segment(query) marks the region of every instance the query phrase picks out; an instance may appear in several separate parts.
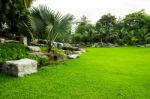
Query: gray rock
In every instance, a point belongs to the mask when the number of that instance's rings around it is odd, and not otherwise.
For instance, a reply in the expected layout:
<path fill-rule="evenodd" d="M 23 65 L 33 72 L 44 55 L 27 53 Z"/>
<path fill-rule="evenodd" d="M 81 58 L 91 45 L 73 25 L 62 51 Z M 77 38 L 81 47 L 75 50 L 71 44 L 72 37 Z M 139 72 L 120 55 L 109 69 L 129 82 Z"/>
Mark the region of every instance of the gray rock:
<path fill-rule="evenodd" d="M 63 46 L 64 47 L 72 47 L 72 45 L 68 43 L 64 43 Z"/>
<path fill-rule="evenodd" d="M 82 54 L 82 52 L 80 51 L 73 51 L 73 54 Z"/>
<path fill-rule="evenodd" d="M 96 48 L 100 47 L 99 43 L 95 43 L 91 46 L 94 48 Z"/>
<path fill-rule="evenodd" d="M 108 43 L 106 44 L 110 47 L 114 47 L 114 44 L 110 43 Z"/>
<path fill-rule="evenodd" d="M 53 42 L 53 47 L 56 48 L 57 48 L 57 42 Z"/>
<path fill-rule="evenodd" d="M 119 46 L 117 43 L 113 45 L 116 47 L 120 47 Z"/>
<path fill-rule="evenodd" d="M 20 77 L 24 77 L 26 75 L 31 74 L 37 72 L 37 61 L 29 59 L 20 59 L 22 60 L 11 61 L 7 61 L 2 65 L 1 70 L 2 73 L 9 74 Z"/>
<path fill-rule="evenodd" d="M 22 37 L 21 41 L 26 47 L 28 44 L 27 37 Z"/>
<path fill-rule="evenodd" d="M 28 46 L 28 49 L 35 52 L 40 52 L 41 51 L 40 47 L 36 46 Z"/>
<path fill-rule="evenodd" d="M 61 60 L 63 60 L 67 58 L 67 55 L 63 54 L 53 54 L 52 57 L 54 61 Z"/>
<path fill-rule="evenodd" d="M 39 52 L 33 52 L 28 54 L 33 55 L 35 55 L 39 57 L 40 58 L 47 58 L 49 57 L 44 54 L 45 53 Z"/>
<path fill-rule="evenodd" d="M 80 44 L 71 44 L 71 46 L 76 47 L 80 47 L 82 45 Z"/>
<path fill-rule="evenodd" d="M 5 39 L 1 38 L 0 39 L 0 43 L 3 43 L 1 44 L 5 43 Z"/>
<path fill-rule="evenodd" d="M 119 46 L 116 42 L 116 44 L 108 43 L 107 45 L 110 47 L 118 47 Z"/>
<path fill-rule="evenodd" d="M 5 40 L 6 43 L 21 43 L 19 41 L 13 40 Z"/>
<path fill-rule="evenodd" d="M 63 49 L 61 48 L 65 45 L 62 43 L 57 42 L 57 48 L 59 49 Z"/>
<path fill-rule="evenodd" d="M 68 55 L 68 58 L 71 59 L 75 59 L 80 57 L 80 54 L 71 54 L 73 55 Z"/>
<path fill-rule="evenodd" d="M 79 49 L 79 51 L 73 51 L 74 54 L 81 54 L 87 52 L 83 49 Z"/>
<path fill-rule="evenodd" d="M 85 53 L 86 51 L 87 50 L 81 49 L 80 48 L 81 53 Z"/>
<path fill-rule="evenodd" d="M 150 44 L 145 44 L 146 47 L 150 47 Z"/>

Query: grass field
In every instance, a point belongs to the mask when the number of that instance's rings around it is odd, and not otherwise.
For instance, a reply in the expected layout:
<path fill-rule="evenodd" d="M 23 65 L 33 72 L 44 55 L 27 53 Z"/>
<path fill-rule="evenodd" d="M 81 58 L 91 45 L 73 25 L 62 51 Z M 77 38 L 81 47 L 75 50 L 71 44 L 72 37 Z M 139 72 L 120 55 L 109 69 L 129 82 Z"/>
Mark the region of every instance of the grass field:
<path fill-rule="evenodd" d="M 47 67 L 42 68 L 39 72 L 30 76 L 23 78 L 17 78 L 0 74 L 0 99 L 150 99 L 150 48 L 143 48 L 125 47 L 123 48 L 90 48 L 87 53 L 82 55 L 79 59 L 66 61 L 58 64 L 54 64 Z"/>

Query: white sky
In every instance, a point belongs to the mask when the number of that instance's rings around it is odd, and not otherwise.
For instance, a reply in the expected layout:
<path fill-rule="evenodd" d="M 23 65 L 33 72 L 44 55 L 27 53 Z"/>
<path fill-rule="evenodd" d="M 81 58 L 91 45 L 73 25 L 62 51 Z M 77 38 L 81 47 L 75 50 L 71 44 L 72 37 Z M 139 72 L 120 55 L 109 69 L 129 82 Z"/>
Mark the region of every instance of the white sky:
<path fill-rule="evenodd" d="M 83 15 L 87 16 L 87 18 L 93 22 L 95 22 L 103 15 L 109 13 L 111 13 L 117 17 L 117 18 L 122 17 L 123 17 L 128 14 L 133 12 L 138 11 L 142 9 L 145 9 L 146 13 L 150 14 L 150 0 L 36 0 L 36 2 L 34 2 L 33 6 L 38 6 L 39 4 L 43 4 L 48 6 L 52 9 L 56 11 L 58 11 L 64 14 L 70 13 L 74 15 L 76 19 L 80 19 Z"/>

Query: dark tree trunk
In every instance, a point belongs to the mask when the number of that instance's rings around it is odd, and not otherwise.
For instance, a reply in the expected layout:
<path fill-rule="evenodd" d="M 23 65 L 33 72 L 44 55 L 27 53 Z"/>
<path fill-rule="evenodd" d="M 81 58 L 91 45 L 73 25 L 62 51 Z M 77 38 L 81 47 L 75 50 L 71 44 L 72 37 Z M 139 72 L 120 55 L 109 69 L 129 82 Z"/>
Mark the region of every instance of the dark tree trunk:
<path fill-rule="evenodd" d="M 48 46 L 48 53 L 50 53 L 52 49 L 52 45 L 50 43 Z"/>

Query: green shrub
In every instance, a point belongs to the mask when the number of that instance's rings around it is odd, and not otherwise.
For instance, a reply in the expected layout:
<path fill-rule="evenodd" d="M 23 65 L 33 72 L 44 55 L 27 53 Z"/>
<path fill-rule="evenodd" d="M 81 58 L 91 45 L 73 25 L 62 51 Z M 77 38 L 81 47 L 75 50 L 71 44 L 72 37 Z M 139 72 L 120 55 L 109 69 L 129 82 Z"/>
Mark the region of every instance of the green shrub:
<path fill-rule="evenodd" d="M 38 56 L 33 59 L 37 60 L 38 64 L 38 66 L 39 68 L 43 66 L 45 66 L 49 64 L 49 62 L 48 58 L 44 57 L 38 57 Z"/>
<path fill-rule="evenodd" d="M 69 50 L 65 50 L 65 54 L 67 55 L 71 55 L 72 53 L 73 52 Z"/>
<path fill-rule="evenodd" d="M 40 48 L 42 52 L 47 52 L 48 50 L 48 46 L 46 45 L 41 45 Z"/>
<path fill-rule="evenodd" d="M 36 55 L 27 54 L 29 53 L 29 52 L 26 47 L 21 44 L 10 43 L 12 44 L 6 43 L 8 44 L 1 44 L 0 47 L 0 64 L 1 64 L 6 61 L 11 60 L 16 60 L 20 59 L 25 58 L 33 59 L 37 61 L 39 66 L 40 67 L 44 65 L 47 65 L 48 63 L 48 59 L 47 58 L 39 57 Z"/>
<path fill-rule="evenodd" d="M 54 48 L 53 51 L 54 54 L 58 54 L 63 55 L 64 53 L 64 51 L 60 49 Z"/>
<path fill-rule="evenodd" d="M 22 44 L 18 44 L 12 43 L 14 44 L 1 44 L 0 47 L 0 63 L 1 63 L 8 60 L 14 60 L 18 59 L 25 58 L 28 56 L 27 50 Z"/>

